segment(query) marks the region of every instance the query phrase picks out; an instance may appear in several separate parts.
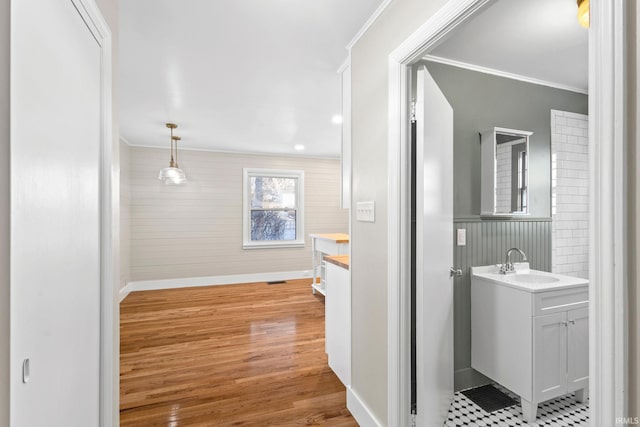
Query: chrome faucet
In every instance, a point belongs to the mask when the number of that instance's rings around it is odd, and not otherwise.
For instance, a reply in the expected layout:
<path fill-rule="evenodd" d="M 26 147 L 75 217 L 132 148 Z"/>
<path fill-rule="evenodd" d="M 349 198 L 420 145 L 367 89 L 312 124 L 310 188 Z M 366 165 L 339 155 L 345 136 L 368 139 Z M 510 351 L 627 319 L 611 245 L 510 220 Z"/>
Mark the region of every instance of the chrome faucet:
<path fill-rule="evenodd" d="M 500 268 L 500 274 L 511 274 L 515 273 L 515 269 L 511 260 L 511 253 L 514 251 L 518 251 L 522 258 L 522 262 L 527 262 L 528 260 L 525 254 L 521 249 L 517 248 L 512 248 L 507 251 L 506 256 L 506 262 Z"/>

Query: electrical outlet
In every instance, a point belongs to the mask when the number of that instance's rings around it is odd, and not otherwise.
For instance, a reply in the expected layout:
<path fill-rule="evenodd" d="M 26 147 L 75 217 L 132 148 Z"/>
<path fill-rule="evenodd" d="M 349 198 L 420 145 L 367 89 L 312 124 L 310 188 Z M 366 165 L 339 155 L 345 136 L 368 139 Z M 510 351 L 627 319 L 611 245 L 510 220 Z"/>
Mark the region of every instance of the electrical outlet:
<path fill-rule="evenodd" d="M 457 229 L 457 246 L 466 246 L 466 229 Z"/>

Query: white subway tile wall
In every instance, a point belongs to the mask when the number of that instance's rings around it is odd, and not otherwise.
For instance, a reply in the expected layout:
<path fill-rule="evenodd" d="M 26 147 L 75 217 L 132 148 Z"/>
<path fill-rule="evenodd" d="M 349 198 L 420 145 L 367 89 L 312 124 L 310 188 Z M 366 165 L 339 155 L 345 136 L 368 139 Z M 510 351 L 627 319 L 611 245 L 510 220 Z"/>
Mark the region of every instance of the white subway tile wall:
<path fill-rule="evenodd" d="M 552 170 L 552 272 L 588 279 L 588 270 L 589 244 L 588 240 L 589 226 L 588 216 L 589 194 L 588 116 L 580 114 L 555 110 L 551 110 L 551 148 Z"/>

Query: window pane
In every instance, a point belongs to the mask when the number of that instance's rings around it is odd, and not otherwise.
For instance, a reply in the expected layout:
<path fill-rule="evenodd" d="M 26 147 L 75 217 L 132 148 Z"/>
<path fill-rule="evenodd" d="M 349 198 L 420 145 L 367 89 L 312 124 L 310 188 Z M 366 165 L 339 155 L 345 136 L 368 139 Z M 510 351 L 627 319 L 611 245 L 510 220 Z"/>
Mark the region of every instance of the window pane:
<path fill-rule="evenodd" d="M 250 178 L 250 187 L 251 209 L 272 209 L 293 208 L 297 208 L 296 194 L 297 178 L 267 177 L 254 176 Z"/>
<path fill-rule="evenodd" d="M 296 240 L 296 210 L 282 211 L 258 210 L 259 211 L 251 210 L 251 241 Z"/>

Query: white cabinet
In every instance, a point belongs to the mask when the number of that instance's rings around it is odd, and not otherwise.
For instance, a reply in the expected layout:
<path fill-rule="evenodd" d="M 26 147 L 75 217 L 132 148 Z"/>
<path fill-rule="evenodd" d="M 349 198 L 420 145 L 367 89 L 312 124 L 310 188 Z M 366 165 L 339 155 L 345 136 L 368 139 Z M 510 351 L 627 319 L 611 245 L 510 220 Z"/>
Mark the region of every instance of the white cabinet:
<path fill-rule="evenodd" d="M 329 259 L 326 263 L 325 327 L 326 349 L 329 365 L 344 385 L 349 387 L 351 378 L 351 295 L 349 270 L 343 266 L 335 264 L 330 260 L 334 257 L 328 257 Z"/>
<path fill-rule="evenodd" d="M 577 310 L 572 310 L 567 313 L 568 330 L 568 355 L 567 360 L 569 360 L 567 383 L 567 392 L 571 392 L 583 390 L 588 390 L 589 378 L 589 325 L 588 308 Z M 584 396 L 579 398 L 584 401 Z"/>
<path fill-rule="evenodd" d="M 308 235 L 312 241 L 312 290 L 313 294 L 318 292 L 325 296 L 326 278 L 326 268 L 324 258 L 325 255 L 344 255 L 349 253 L 349 235 L 342 233 L 321 233 Z"/>
<path fill-rule="evenodd" d="M 483 374 L 520 396 L 524 419 L 530 423 L 536 419 L 538 403 L 574 392 L 579 401 L 586 399 L 588 392 L 588 284 L 557 289 L 533 290 L 506 285 L 474 275 L 472 271 L 472 367 Z"/>
<path fill-rule="evenodd" d="M 540 402 L 568 393 L 588 388 L 588 353 L 588 309 L 571 310 L 543 316 L 534 317 L 534 378 L 534 387 L 535 401 Z"/>

